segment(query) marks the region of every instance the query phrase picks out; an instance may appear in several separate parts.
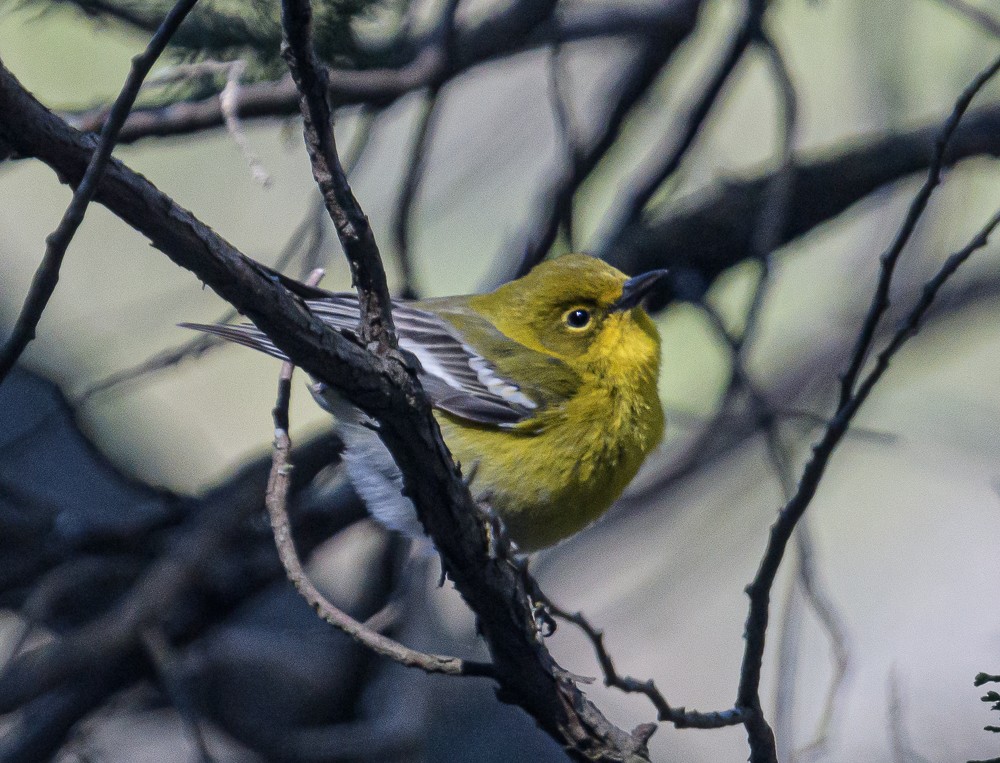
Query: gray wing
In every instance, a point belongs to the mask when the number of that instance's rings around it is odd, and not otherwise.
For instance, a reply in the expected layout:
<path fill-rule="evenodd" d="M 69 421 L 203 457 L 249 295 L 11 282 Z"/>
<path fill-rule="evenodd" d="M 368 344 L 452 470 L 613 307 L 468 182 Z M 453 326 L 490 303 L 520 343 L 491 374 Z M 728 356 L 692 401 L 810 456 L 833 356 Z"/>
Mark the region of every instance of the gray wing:
<path fill-rule="evenodd" d="M 457 330 L 436 314 L 404 302 L 393 302 L 393 316 L 400 348 L 411 353 L 419 363 L 418 376 L 434 407 L 470 421 L 504 427 L 512 426 L 531 417 L 539 405 L 522 392 L 516 383 L 501 376 L 488 360 L 463 341 Z M 341 331 L 356 331 L 359 318 L 359 306 L 355 295 L 330 293 L 322 299 L 307 299 L 306 304 L 313 313 L 327 324 Z M 287 359 L 265 334 L 252 324 L 208 325 L 184 323 L 179 325 L 212 334 L 281 359 Z"/>

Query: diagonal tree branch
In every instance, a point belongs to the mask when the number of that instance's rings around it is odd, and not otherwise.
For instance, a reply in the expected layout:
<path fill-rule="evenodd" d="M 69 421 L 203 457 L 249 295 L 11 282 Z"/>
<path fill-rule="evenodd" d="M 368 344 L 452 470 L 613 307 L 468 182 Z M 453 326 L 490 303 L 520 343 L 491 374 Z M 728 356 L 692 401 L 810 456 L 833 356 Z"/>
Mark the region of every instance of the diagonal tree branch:
<path fill-rule="evenodd" d="M 57 284 L 62 261 L 95 193 L 123 125 L 141 88 L 144 79 L 194 5 L 198 0 L 178 0 L 159 27 L 143 53 L 133 59 L 130 73 L 104 124 L 97 148 L 57 228 L 46 240 L 46 252 L 35 274 L 27 297 L 10 336 L 0 352 L 0 384 L 4 380 L 27 346 L 34 338 L 37 325 Z"/>
<path fill-rule="evenodd" d="M 501 282 L 522 276 L 546 256 L 557 237 L 561 222 L 566 219 L 576 192 L 615 143 L 628 116 L 651 88 L 673 55 L 690 32 L 691 28 L 666 29 L 663 36 L 641 41 L 631 53 L 631 60 L 622 67 L 615 83 L 609 89 L 611 103 L 600 129 L 590 141 L 582 145 L 577 145 L 569 160 L 546 189 L 541 203 L 542 213 L 532 224 L 525 241 L 516 244 L 517 248 L 504 257 L 505 270 L 497 274 Z"/>
<path fill-rule="evenodd" d="M 653 295 L 651 307 L 657 310 L 674 298 L 698 302 L 717 277 L 731 267 L 754 257 L 755 228 L 776 173 L 768 173 L 748 179 L 723 180 L 715 187 L 694 194 L 658 216 L 627 226 L 611 236 L 599 255 L 626 272 L 637 273 L 666 266 L 676 274 L 665 291 Z M 880 188 L 929 168 L 941 124 L 938 120 L 904 132 L 859 138 L 848 144 L 832 146 L 808 156 L 795 156 L 790 178 L 790 203 L 783 226 L 776 231 L 775 247 L 789 243 L 835 217 Z M 1000 104 L 971 109 L 956 129 L 944 155 L 944 167 L 975 156 L 1000 156 Z"/>
<path fill-rule="evenodd" d="M 926 179 L 911 203 L 904 221 L 890 247 L 881 257 L 881 270 L 871 305 L 860 333 L 852 357 L 852 361 L 841 379 L 839 407 L 844 407 L 849 399 L 855 392 L 855 384 L 870 350 L 878 324 L 889 305 L 889 291 L 896 265 L 903 250 L 910 238 L 927 205 L 934 190 L 940 183 L 945 151 L 955 130 L 975 96 L 981 89 L 1000 69 L 1000 57 L 980 73 L 959 97 L 936 142 L 935 148 Z"/>
<path fill-rule="evenodd" d="M 430 88 L 422 104 L 406 170 L 397 198 L 393 232 L 401 278 L 400 296 L 405 299 L 417 299 L 417 292 L 410 248 L 410 226 L 413 208 L 424 173 L 426 156 L 430 149 L 438 114 L 438 101 L 442 83 L 437 83 Z M 447 66 L 452 56 L 455 34 L 455 16 L 460 0 L 448 0 L 442 9 L 437 28 L 438 45 Z"/>
<path fill-rule="evenodd" d="M 628 761 L 648 760 L 645 739 L 616 728 L 589 702 L 539 641 L 521 571 L 505 559 L 491 558 L 485 529 L 467 489 L 444 446 L 426 400 L 410 371 L 391 357 L 379 358 L 310 315 L 272 276 L 155 188 L 152 184 L 112 158 L 95 198 L 150 240 L 177 264 L 190 270 L 266 332 L 296 365 L 330 386 L 380 423 L 380 433 L 403 473 L 405 486 L 430 534 L 447 561 L 449 577 L 477 615 L 480 629 L 489 645 L 499 679 L 498 697 L 526 709 L 546 732 L 563 742 L 571 756 L 579 760 Z M 6 69 L 0 67 L 0 137 L 22 156 L 39 156 L 69 182 L 79 182 L 92 152 L 85 139 L 35 101 Z"/>
<path fill-rule="evenodd" d="M 285 31 L 284 56 L 300 91 L 306 143 L 317 179 L 355 275 L 362 312 L 361 341 L 370 347 L 374 341 L 381 371 L 392 379 L 395 394 L 405 394 L 404 408 L 377 417 L 379 433 L 403 473 L 406 492 L 415 500 L 419 517 L 444 558 L 445 568 L 476 615 L 494 660 L 494 673 L 507 699 L 526 709 L 574 758 L 611 761 L 644 759 L 648 734 L 623 732 L 608 722 L 584 696 L 565 672 L 559 669 L 538 638 L 525 581 L 527 575 L 506 556 L 492 557 L 483 521 L 444 444 L 418 381 L 396 352 L 387 286 L 379 252 L 364 215 L 350 190 L 337 156 L 323 74 L 311 44 L 311 6 L 309 0 L 282 0 L 282 23 Z M 441 476 L 436 495 L 428 495 L 425 486 L 437 468 Z M 482 574 L 483 565 L 491 565 L 502 575 L 494 581 Z M 423 452 L 415 446 L 414 434 L 423 438 Z M 433 454 L 433 463 L 426 456 L 427 451 Z"/>
<path fill-rule="evenodd" d="M 290 2 L 286 0 L 282 4 L 282 25 L 284 32 L 282 51 L 300 95 L 300 109 L 304 122 L 304 137 L 314 176 L 349 263 L 361 305 L 360 337 L 365 344 L 375 342 L 383 353 L 396 347 L 389 294 L 384 269 L 369 222 L 353 194 L 338 155 L 332 126 L 333 116 L 327 98 L 327 74 L 316 58 L 311 39 L 311 7 L 308 1 Z"/>
<path fill-rule="evenodd" d="M 965 0 L 937 0 L 942 4 L 953 9 L 958 13 L 962 15 L 976 24 L 984 30 L 996 36 L 1000 36 L 1000 20 L 968 2 Z"/>
<path fill-rule="evenodd" d="M 478 65 L 550 45 L 557 39 L 567 42 L 597 39 L 667 37 L 674 30 L 692 30 L 702 0 L 682 0 L 624 8 L 610 5 L 574 4 L 556 18 L 552 16 L 555 0 L 519 0 L 480 20 L 456 26 L 454 53 L 445 67 L 434 31 L 411 40 L 393 41 L 393 47 L 373 51 L 370 57 L 386 61 L 384 68 L 332 70 L 329 77 L 330 99 L 338 106 L 364 103 L 373 106 L 387 106 L 410 92 L 428 88 L 453 78 Z M 202 100 L 134 110 L 124 127 L 119 142 L 127 143 L 155 136 L 181 135 L 224 126 L 224 116 L 218 95 Z M 243 87 L 236 99 L 235 112 L 243 119 L 283 117 L 298 113 L 298 93 L 290 76 L 277 80 Z M 97 131 L 104 122 L 105 106 L 66 116 L 81 131 Z"/>
<path fill-rule="evenodd" d="M 703 88 L 697 100 L 690 108 L 679 131 L 673 130 L 667 138 L 670 142 L 654 151 L 659 160 L 648 163 L 642 176 L 635 182 L 627 183 L 628 197 L 620 213 L 620 219 L 611 229 L 616 231 L 627 225 L 638 222 L 647 204 L 664 182 L 676 172 L 693 143 L 710 111 L 718 100 L 723 89 L 742 60 L 745 52 L 751 44 L 761 33 L 761 26 L 766 4 L 763 0 L 747 0 L 741 21 L 727 42 L 716 69 Z"/>
<path fill-rule="evenodd" d="M 813 455 L 804 468 L 796 490 L 781 510 L 774 524 L 758 571 L 747 590 L 750 602 L 745 629 L 745 647 L 736 704 L 752 714 L 746 724 L 751 746 L 751 763 L 774 763 L 776 756 L 773 734 L 764 717 L 759 694 L 761 671 L 769 615 L 770 591 L 792 534 L 816 492 L 830 459 L 849 427 L 854 417 L 889 366 L 891 359 L 916 331 L 941 287 L 974 252 L 986 245 L 990 235 L 1000 222 L 998 212 L 967 245 L 947 259 L 934 277 L 928 281 L 920 298 L 876 359 L 873 368 L 863 377 L 846 375 L 843 387 L 851 391 L 846 398 L 842 397 L 820 440 L 813 447 Z M 959 98 L 952 116 L 945 122 L 927 183 L 921 188 L 897 236 L 899 251 L 891 247 L 890 256 L 897 257 L 926 205 L 926 200 L 940 170 L 940 161 L 950 136 L 975 93 L 1000 69 L 999 58 L 980 74 Z M 875 291 L 877 295 L 860 331 L 848 368 L 861 368 L 880 318 L 889 307 L 888 296 L 894 268 L 884 266 Z"/>

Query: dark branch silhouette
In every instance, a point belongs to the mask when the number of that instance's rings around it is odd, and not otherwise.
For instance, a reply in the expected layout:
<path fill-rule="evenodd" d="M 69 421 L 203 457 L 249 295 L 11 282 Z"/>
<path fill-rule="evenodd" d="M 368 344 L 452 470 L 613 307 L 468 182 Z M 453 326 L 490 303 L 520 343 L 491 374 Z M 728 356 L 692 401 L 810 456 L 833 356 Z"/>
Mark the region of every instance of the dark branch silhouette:
<path fill-rule="evenodd" d="M 31 289 L 9 339 L 0 350 L 0 384 L 5 378 L 35 335 L 35 329 L 56 286 L 63 258 L 96 193 L 99 182 L 125 122 L 147 74 L 166 48 L 171 38 L 198 0 L 179 0 L 157 30 L 144 52 L 133 60 L 131 71 L 102 128 L 98 145 L 65 213 L 57 228 L 46 240 L 46 252 L 32 282 Z"/>
<path fill-rule="evenodd" d="M 229 110 L 217 96 L 130 110 L 143 75 L 135 69 L 111 113 L 104 106 L 73 117 L 82 134 L 40 104 L 0 65 L 0 154 L 17 159 L 37 158 L 77 190 L 65 217 L 74 228 L 93 198 L 205 283 L 258 326 L 300 367 L 373 417 L 404 475 L 406 490 L 442 558 L 443 569 L 474 613 L 487 660 L 436 655 L 404 632 L 413 618 L 412 593 L 401 593 L 402 544 L 384 538 L 359 573 L 362 604 L 342 606 L 313 583 L 304 566 L 312 549 L 364 516 L 358 501 L 336 477 L 337 441 L 325 436 L 292 450 L 288 441 L 289 378 L 283 378 L 275 413 L 278 447 L 198 496 L 184 498 L 112 475 L 135 493 L 118 524 L 91 523 L 34 491 L 0 479 L 0 602 L 23 618 L 11 658 L 0 669 L 0 712 L 19 714 L 0 741 L 0 759 L 45 759 L 69 748 L 72 731 L 124 690 L 148 684 L 174 709 L 201 760 L 213 756 L 212 725 L 269 759 L 414 755 L 426 731 L 407 705 L 404 720 L 361 716 L 362 699 L 396 663 L 419 668 L 391 682 L 393 693 L 408 680 L 434 681 L 418 671 L 488 679 L 447 683 L 493 688 L 499 701 L 519 706 L 574 760 L 647 761 L 654 722 L 618 729 L 581 690 L 589 683 L 554 662 L 538 626 L 560 616 L 580 628 L 590 643 L 607 686 L 648 698 L 657 721 L 687 729 L 745 725 L 752 761 L 773 763 L 778 749 L 759 692 L 773 583 L 790 542 L 798 544 L 797 584 L 828 634 L 837 663 L 813 743 L 797 752 L 810 755 L 824 744 L 846 668 L 846 637 L 818 577 L 804 516 L 832 457 L 847 436 L 865 436 L 853 420 L 901 348 L 927 320 L 1000 300 L 1000 276 L 985 272 L 958 289 L 941 290 L 1000 225 L 998 212 L 930 277 L 907 311 L 888 303 L 898 264 L 944 168 L 971 157 L 1000 156 L 1000 106 L 968 107 L 1000 65 L 996 61 L 962 94 L 942 130 L 938 119 L 913 129 L 857 139 L 805 157 L 797 149 L 798 91 L 781 49 L 765 26 L 765 3 L 749 0 L 686 109 L 629 185 L 601 237 L 601 256 L 631 273 L 669 266 L 674 278 L 650 305 L 655 310 L 682 299 L 702 307 L 733 367 L 717 413 L 620 513 L 647 511 L 653 497 L 755 437 L 764 437 L 787 499 L 773 527 L 749 593 L 745 651 L 732 708 L 705 713 L 670 704 L 653 681 L 627 676 L 591 618 L 550 601 L 476 506 L 443 443 L 415 375 L 395 345 L 385 274 L 368 220 L 352 193 L 331 128 L 341 106 L 359 104 L 369 128 L 387 107 L 410 93 L 425 99 L 395 201 L 395 242 L 406 297 L 416 294 L 410 220 L 446 87 L 473 68 L 530 51 L 551 51 L 549 85 L 562 162 L 537 191 L 536 216 L 494 263 L 496 281 L 524 272 L 567 240 L 578 243 L 574 208 L 627 127 L 672 75 L 678 54 L 699 30 L 700 1 L 684 0 L 641 8 L 519 0 L 469 16 L 452 0 L 429 25 L 403 19 L 397 33 L 364 44 L 352 65 L 318 59 L 308 0 L 284 0 L 288 77 L 231 88 Z M 246 257 L 110 154 L 115 144 L 158 135 L 189 135 L 239 120 L 303 115 L 305 141 L 322 199 L 351 265 L 364 316 L 357 336 L 334 332 L 317 320 L 271 271 Z M 872 193 L 920 171 L 928 175 L 884 260 L 870 307 L 854 344 L 806 354 L 766 387 L 746 361 L 756 351 L 775 250 L 836 217 Z M 697 190 L 687 199 L 653 203 L 687 159 L 743 61 L 762 57 L 780 109 L 772 168 Z M 570 115 L 565 46 L 585 39 L 620 48 L 602 110 L 581 120 Z M 350 639 L 305 612 L 304 632 L 253 637 L 234 625 L 236 611 L 273 612 L 263 593 L 280 589 L 286 606 L 307 610 L 282 575 L 283 570 L 313 609 Z M 740 324 L 703 299 L 720 276 L 741 263 L 756 263 L 759 276 Z M 76 414 L 64 401 L 4 442 L 5 455 L 42 447 L 61 435 Z M 782 407 L 806 381 L 830 377 L 845 366 L 833 416 Z M 77 400 L 206 352 L 208 345 L 192 343 L 103 380 Z M 793 420 L 820 434 L 796 485 L 778 426 Z M 278 696 L 287 673 L 322 671 L 316 695 Z M 88 0 L 95 12 L 152 32 L 148 19 Z M 257 694 L 240 691 L 251 678 L 268 687 L 264 711 L 239 702 Z M 315 267 L 324 232 L 313 226 L 302 268 Z M 73 235 L 61 226 L 48 245 L 60 260 Z M 322 718 L 293 712 L 262 724 L 275 708 L 323 708 Z M 990 20 L 964 3 L 944 1 L 988 30 Z M 33 328 L 45 310 L 46 295 L 24 313 Z M 15 367 L 5 386 L 23 383 L 25 372 Z M 266 532 L 265 497 L 277 543 Z M 57 266 L 43 268 L 54 289 Z M 85 133 L 105 126 L 100 142 Z"/>

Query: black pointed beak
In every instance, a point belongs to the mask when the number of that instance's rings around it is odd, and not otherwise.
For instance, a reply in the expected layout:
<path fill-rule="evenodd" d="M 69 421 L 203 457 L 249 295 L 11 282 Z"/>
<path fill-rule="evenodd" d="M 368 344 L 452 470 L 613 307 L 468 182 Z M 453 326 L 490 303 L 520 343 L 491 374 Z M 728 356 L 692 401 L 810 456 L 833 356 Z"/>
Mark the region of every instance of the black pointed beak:
<path fill-rule="evenodd" d="M 623 311 L 637 306 L 648 293 L 668 275 L 669 271 L 665 269 L 660 269 L 641 274 L 629 279 L 624 283 L 622 295 L 611 307 L 611 311 Z"/>

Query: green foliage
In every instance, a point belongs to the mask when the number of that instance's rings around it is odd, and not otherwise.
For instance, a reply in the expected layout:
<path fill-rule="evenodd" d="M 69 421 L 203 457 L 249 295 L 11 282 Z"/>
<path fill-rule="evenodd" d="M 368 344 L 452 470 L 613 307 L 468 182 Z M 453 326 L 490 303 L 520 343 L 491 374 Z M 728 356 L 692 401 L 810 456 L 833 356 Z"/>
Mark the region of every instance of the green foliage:
<path fill-rule="evenodd" d="M 285 70 L 280 55 L 281 36 L 280 3 L 275 0 L 201 0 L 172 39 L 170 48 L 181 61 L 213 60 L 222 61 L 244 60 L 247 65 L 247 80 L 251 81 L 278 76 Z M 350 66 L 356 63 L 358 48 L 352 24 L 358 18 L 371 15 L 383 0 L 316 0 L 313 5 L 314 40 L 318 56 L 326 62 L 340 66 Z M 152 34 L 173 4 L 173 0 L 25 0 L 46 10 L 69 4 L 87 16 L 107 23 Z"/>

